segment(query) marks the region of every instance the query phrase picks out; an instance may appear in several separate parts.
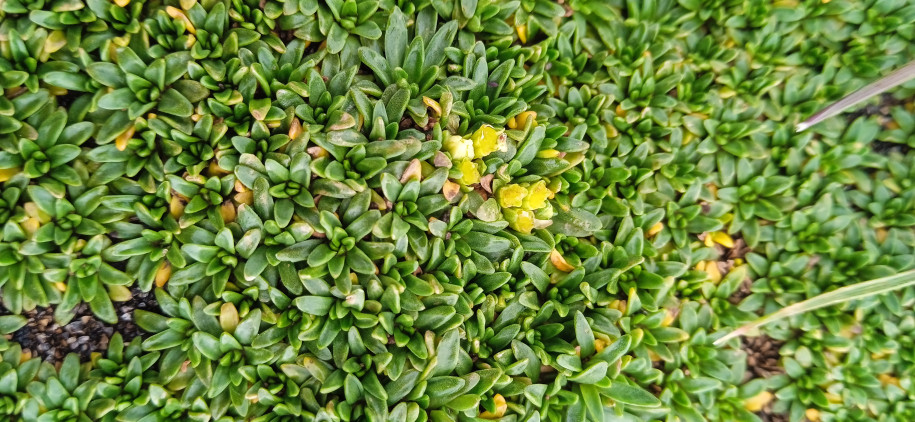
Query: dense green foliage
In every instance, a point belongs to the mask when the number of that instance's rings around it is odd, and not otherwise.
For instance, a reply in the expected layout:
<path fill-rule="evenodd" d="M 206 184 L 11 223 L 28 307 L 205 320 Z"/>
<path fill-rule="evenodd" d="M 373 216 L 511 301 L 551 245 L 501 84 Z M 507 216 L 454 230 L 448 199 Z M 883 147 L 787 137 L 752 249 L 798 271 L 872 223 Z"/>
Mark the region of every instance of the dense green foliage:
<path fill-rule="evenodd" d="M 882 114 L 832 119 L 799 135 L 792 128 L 814 110 L 915 57 L 915 5 L 902 0 L 235 0 L 0 0 L 0 296 L 8 312 L 0 320 L 0 419 L 19 421 L 528 421 L 759 421 L 761 409 L 799 421 L 910 421 L 915 419 L 914 288 L 814 311 L 767 326 L 783 372 L 767 378 L 748 377 L 748 352 L 737 338 L 717 347 L 713 341 L 756 316 L 842 286 L 915 268 L 915 105 L 895 99 Z M 67 323 L 82 302 L 103 322 L 118 321 L 113 303 L 130 299 L 132 289 L 156 292 L 157 312 L 138 310 L 133 317 L 148 336 L 125 341 L 115 334 L 107 351 L 83 363 L 73 354 L 56 366 L 29 356 L 9 335 L 27 324 L 22 312 L 53 305 L 58 322 Z"/>

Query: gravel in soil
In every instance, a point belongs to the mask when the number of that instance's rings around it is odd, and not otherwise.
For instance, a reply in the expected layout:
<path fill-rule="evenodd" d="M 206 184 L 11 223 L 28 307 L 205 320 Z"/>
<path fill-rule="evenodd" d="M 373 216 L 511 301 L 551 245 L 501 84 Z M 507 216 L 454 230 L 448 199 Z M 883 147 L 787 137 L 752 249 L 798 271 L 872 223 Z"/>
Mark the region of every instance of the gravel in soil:
<path fill-rule="evenodd" d="M 140 309 L 155 311 L 158 307 L 152 292 L 144 292 L 132 287 L 132 298 L 128 302 L 114 302 L 119 321 L 113 325 L 102 322 L 94 316 L 88 306 L 84 303 L 77 306 L 74 317 L 68 324 L 61 326 L 54 321 L 54 307 L 38 308 L 22 313 L 29 320 L 26 325 L 12 335 L 12 340 L 20 344 L 23 349 L 29 351 L 31 355 L 52 363 L 60 362 L 68 353 L 77 353 L 83 361 L 88 361 L 92 352 L 104 353 L 107 349 L 111 336 L 116 332 L 120 332 L 125 342 L 130 342 L 134 337 L 147 335 L 134 323 L 133 310 Z M 8 314 L 7 310 L 0 305 L 0 314 Z"/>
<path fill-rule="evenodd" d="M 758 378 L 767 378 L 784 372 L 779 363 L 780 357 L 780 350 L 784 342 L 763 335 L 758 337 L 743 337 L 742 342 L 742 348 L 747 354 L 747 375 L 749 379 Z"/>
<path fill-rule="evenodd" d="M 766 378 L 785 372 L 779 365 L 780 354 L 780 350 L 784 342 L 763 335 L 758 337 L 743 337 L 741 347 L 747 354 L 747 372 L 745 376 L 745 381 L 758 378 Z M 756 413 L 763 422 L 787 422 L 788 418 L 786 414 L 772 413 L 771 403 L 762 410 Z"/>

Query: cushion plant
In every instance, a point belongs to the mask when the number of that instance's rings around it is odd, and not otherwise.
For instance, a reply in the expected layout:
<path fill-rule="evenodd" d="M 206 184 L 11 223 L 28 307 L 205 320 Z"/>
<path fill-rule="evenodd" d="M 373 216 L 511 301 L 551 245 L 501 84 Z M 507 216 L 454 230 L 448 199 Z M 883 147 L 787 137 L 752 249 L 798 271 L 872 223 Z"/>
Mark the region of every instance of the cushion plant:
<path fill-rule="evenodd" d="M 16 421 L 258 421 L 760 421 L 779 416 L 792 421 L 907 421 L 915 419 L 915 381 L 912 377 L 915 294 L 909 270 L 915 269 L 915 152 L 911 148 L 915 115 L 905 58 L 914 55 L 915 6 L 901 0 L 764 1 L 672 0 L 90 0 L 6 1 L 0 4 L 0 419 Z M 26 345 L 30 334 L 45 327 L 28 319 L 49 306 L 58 324 L 135 322 L 144 336 L 116 333 L 93 353 L 41 362 Z M 891 85 L 902 87 L 855 117 L 823 119 Z M 156 308 L 123 313 L 134 295 L 155 296 Z M 861 86 L 864 90 L 802 124 L 820 107 Z M 865 88 L 875 78 L 901 66 L 904 70 Z M 767 336 L 760 343 L 736 340 L 746 334 Z"/>

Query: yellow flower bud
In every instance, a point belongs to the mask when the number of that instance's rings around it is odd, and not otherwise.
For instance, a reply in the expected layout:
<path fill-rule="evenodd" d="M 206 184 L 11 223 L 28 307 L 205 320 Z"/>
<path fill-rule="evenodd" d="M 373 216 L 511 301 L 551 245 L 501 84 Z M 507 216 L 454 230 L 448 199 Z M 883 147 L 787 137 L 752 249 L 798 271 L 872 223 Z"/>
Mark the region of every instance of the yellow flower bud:
<path fill-rule="evenodd" d="M 507 404 L 505 398 L 500 394 L 495 394 L 493 398 L 495 405 L 495 412 L 484 411 L 478 416 L 483 419 L 497 419 L 502 418 L 507 410 Z"/>
<path fill-rule="evenodd" d="M 170 202 L 170 215 L 175 218 L 180 218 L 184 212 L 185 204 L 179 197 L 172 195 Z"/>
<path fill-rule="evenodd" d="M 507 120 L 506 125 L 509 129 L 516 129 L 518 125 L 517 123 L 516 116 L 513 116 Z"/>
<path fill-rule="evenodd" d="M 717 283 L 721 281 L 722 275 L 720 271 L 716 262 L 712 261 L 705 261 L 699 265 L 702 265 L 701 269 L 697 264 L 697 269 L 706 272 L 711 282 Z"/>
<path fill-rule="evenodd" d="M 500 205 L 504 208 L 513 207 L 521 207 L 523 200 L 528 194 L 528 190 L 522 186 L 515 184 L 509 184 L 499 189 L 496 195 Z"/>
<path fill-rule="evenodd" d="M 220 309 L 219 320 L 221 328 L 226 332 L 233 333 L 239 322 L 239 315 L 237 309 L 233 303 L 227 302 L 222 305 Z"/>
<path fill-rule="evenodd" d="M 155 276 L 155 285 L 158 287 L 164 287 L 170 277 L 172 272 L 170 263 L 164 260 L 162 264 L 158 269 Z"/>
<path fill-rule="evenodd" d="M 127 147 L 129 142 L 132 138 L 135 133 L 135 126 L 131 125 L 128 129 L 117 137 L 115 141 L 116 148 L 120 151 L 124 151 Z"/>
<path fill-rule="evenodd" d="M 727 234 L 723 232 L 717 231 L 719 232 L 714 232 L 709 234 L 707 238 L 711 238 L 714 242 L 719 244 L 729 249 L 734 247 L 735 243 L 733 239 Z"/>
<path fill-rule="evenodd" d="M 128 6 L 130 4 L 130 0 L 114 0 L 114 3 L 118 6 L 123 8 Z"/>
<path fill-rule="evenodd" d="M 515 27 L 516 31 L 518 35 L 519 41 L 523 44 L 527 43 L 527 29 L 526 25 L 520 25 Z"/>
<path fill-rule="evenodd" d="M 755 396 L 745 400 L 744 405 L 745 409 L 751 412 L 757 412 L 763 409 L 773 398 L 773 394 L 767 391 L 763 391 Z"/>
<path fill-rule="evenodd" d="M 664 226 L 664 224 L 660 222 L 658 222 L 649 229 L 646 234 L 646 237 L 651 237 L 657 234 L 663 230 Z"/>
<path fill-rule="evenodd" d="M 537 113 L 534 111 L 526 111 L 519 114 L 515 117 L 515 122 L 518 127 L 522 127 L 526 124 L 529 119 L 533 121 L 536 125 L 536 121 Z"/>
<path fill-rule="evenodd" d="M 554 149 L 545 149 L 547 150 L 542 150 L 537 153 L 537 157 L 540 158 L 553 158 L 558 157 L 560 152 Z"/>

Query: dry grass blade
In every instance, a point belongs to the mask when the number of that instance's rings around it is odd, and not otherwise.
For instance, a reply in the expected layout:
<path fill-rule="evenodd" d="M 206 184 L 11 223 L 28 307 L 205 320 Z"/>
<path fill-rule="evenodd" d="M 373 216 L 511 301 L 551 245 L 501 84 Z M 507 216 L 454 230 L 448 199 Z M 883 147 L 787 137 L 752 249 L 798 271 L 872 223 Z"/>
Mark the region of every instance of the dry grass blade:
<path fill-rule="evenodd" d="M 722 345 L 734 338 L 744 335 L 769 323 L 817 309 L 896 290 L 915 284 L 915 269 L 890 276 L 859 283 L 834 290 L 786 307 L 778 311 L 760 318 L 735 330 L 714 342 L 715 345 Z"/>
<path fill-rule="evenodd" d="M 848 108 L 890 89 L 915 78 L 915 61 L 912 61 L 901 68 L 882 78 L 858 90 L 821 110 L 796 126 L 796 131 L 801 132 L 818 123 L 840 113 Z"/>

